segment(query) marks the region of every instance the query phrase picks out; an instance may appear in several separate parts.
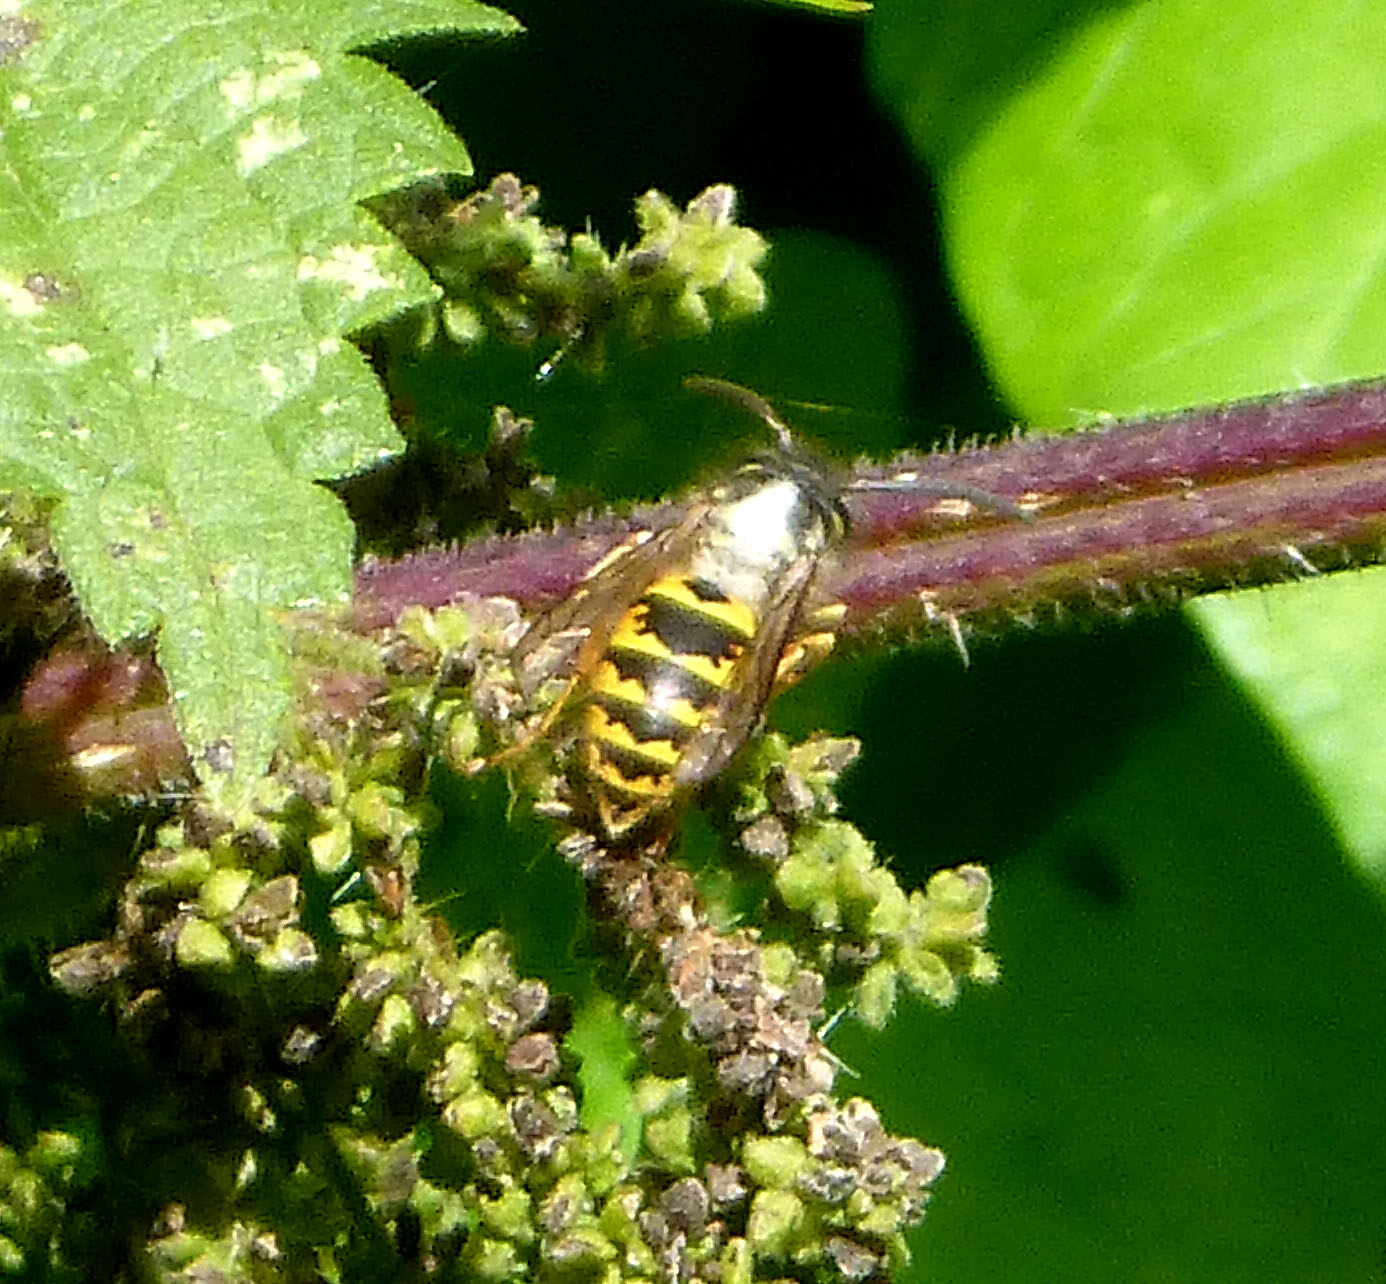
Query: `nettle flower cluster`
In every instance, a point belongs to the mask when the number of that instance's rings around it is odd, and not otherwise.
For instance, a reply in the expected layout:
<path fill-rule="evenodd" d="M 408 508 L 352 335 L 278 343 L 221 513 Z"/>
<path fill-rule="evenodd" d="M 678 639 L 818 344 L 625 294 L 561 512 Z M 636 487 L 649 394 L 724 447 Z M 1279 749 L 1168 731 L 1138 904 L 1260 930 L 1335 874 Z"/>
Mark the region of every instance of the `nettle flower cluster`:
<path fill-rule="evenodd" d="M 142 1173 L 139 1207 L 122 1209 L 145 1270 L 163 1281 L 347 1278 L 388 1261 L 435 1279 L 742 1282 L 783 1277 L 860 1280 L 887 1276 L 901 1264 L 944 1161 L 940 1151 L 889 1132 L 867 1098 L 837 1095 L 838 1062 L 821 1038 L 828 1005 L 844 1003 L 873 1026 L 888 1019 L 900 985 L 946 1003 L 962 978 L 990 979 L 995 967 L 981 946 L 990 883 L 975 866 L 937 875 L 923 892 L 905 893 L 856 831 L 834 815 L 833 781 L 854 754 L 846 741 L 762 739 L 720 789 L 715 815 L 732 879 L 765 898 L 761 923 L 730 926 L 674 857 L 567 843 L 586 876 L 595 936 L 608 956 L 632 1059 L 618 1117 L 602 1118 L 585 1098 L 594 1070 L 569 1047 L 569 1002 L 542 980 L 518 976 L 499 932 L 462 942 L 415 890 L 427 860 L 494 862 L 496 851 L 432 851 L 440 815 L 427 783 L 474 754 L 487 720 L 508 712 L 506 658 L 518 617 L 511 605 L 487 601 L 410 615 L 366 645 L 320 621 L 299 638 L 303 702 L 257 805 L 235 818 L 190 807 L 159 829 L 123 890 L 111 935 L 55 955 L 50 971 L 68 994 L 111 1011 L 106 1072 L 129 1079 L 128 1101 L 147 1125 L 122 1137 L 121 1164 Z M 92 1257 L 81 1209 L 99 1204 L 114 1139 L 97 1117 L 39 1130 L 29 1149 L 0 1154 L 2 1249 L 17 1268 L 63 1278 Z M 563 752 L 538 745 L 526 760 L 540 796 L 564 771 Z"/>

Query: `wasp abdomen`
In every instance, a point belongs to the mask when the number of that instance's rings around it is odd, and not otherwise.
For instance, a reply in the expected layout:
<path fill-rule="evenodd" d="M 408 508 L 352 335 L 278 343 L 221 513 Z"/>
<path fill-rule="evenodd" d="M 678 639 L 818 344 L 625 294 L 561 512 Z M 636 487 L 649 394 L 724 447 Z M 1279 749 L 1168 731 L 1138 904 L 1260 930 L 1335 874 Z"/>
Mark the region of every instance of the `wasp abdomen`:
<path fill-rule="evenodd" d="M 756 638 L 757 613 L 707 579 L 684 574 L 659 578 L 621 617 L 589 682 L 583 724 L 583 762 L 600 822 L 610 835 L 638 826 L 650 809 L 667 803 L 677 788 L 677 769 L 687 746 L 707 725 L 714 709 L 733 678 L 737 663 Z"/>

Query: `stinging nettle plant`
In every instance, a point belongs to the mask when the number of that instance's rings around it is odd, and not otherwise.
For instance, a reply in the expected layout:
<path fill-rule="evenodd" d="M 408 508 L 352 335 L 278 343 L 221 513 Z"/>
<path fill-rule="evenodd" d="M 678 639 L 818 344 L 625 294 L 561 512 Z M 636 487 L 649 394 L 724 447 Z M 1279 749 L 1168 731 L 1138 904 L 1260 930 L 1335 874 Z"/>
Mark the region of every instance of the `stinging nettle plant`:
<path fill-rule="evenodd" d="M 859 748 L 846 737 L 759 735 L 702 797 L 674 854 L 632 844 L 565 867 L 539 812 L 563 789 L 562 744 L 538 743 L 506 772 L 468 770 L 512 735 L 533 704 L 508 662 L 528 619 L 579 591 L 585 572 L 634 533 L 677 524 L 696 495 L 616 511 L 569 499 L 527 461 L 563 419 L 495 410 L 488 433 L 440 424 L 429 384 L 466 388 L 467 415 L 490 414 L 493 384 L 515 399 L 621 373 L 765 309 L 765 238 L 737 223 L 732 188 L 717 183 L 683 204 L 652 190 L 635 200 L 635 237 L 621 248 L 544 222 L 537 191 L 509 174 L 477 186 L 463 146 L 419 96 L 365 53 L 419 35 L 463 35 L 465 49 L 519 32 L 513 18 L 475 3 L 203 14 L 135 4 L 0 17 L 7 167 L 0 307 L 11 371 L 0 392 L 8 659 L 22 685 L 5 728 L 0 872 L 19 911 L 6 918 L 0 1154 L 0 1268 L 30 1278 L 285 1279 L 858 1280 L 901 1276 L 944 1155 L 901 1130 L 835 1048 L 834 1025 L 886 1032 L 917 996 L 942 1005 L 998 970 L 984 943 L 992 880 L 975 862 L 915 879 L 892 870 L 839 810 L 837 783 Z M 822 569 L 821 596 L 844 604 L 843 639 L 865 651 L 914 636 L 984 638 L 1075 614 L 1094 617 L 1376 561 L 1382 546 L 1384 392 L 1367 382 L 1039 439 L 843 466 L 856 481 L 916 472 L 1021 505 L 1026 524 L 924 491 L 865 491 L 851 499 L 852 541 Z M 930 814 L 903 801 L 912 838 L 929 847 Z"/>

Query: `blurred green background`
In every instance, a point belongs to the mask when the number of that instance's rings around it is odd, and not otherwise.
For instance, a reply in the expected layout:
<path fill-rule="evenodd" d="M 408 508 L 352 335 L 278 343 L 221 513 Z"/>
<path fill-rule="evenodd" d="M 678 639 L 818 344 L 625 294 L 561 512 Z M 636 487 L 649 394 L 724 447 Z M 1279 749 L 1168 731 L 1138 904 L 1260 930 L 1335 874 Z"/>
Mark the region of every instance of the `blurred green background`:
<path fill-rule="evenodd" d="M 571 5 L 533 0 L 511 6 L 529 34 L 489 48 L 451 42 L 395 48 L 386 57 L 450 119 L 470 146 L 482 183 L 506 169 L 541 187 L 546 220 L 632 240 L 631 198 L 653 185 L 681 204 L 712 181 L 738 187 L 741 219 L 769 235 L 771 308 L 760 321 L 650 353 L 615 352 L 601 379 L 572 366 L 536 386 L 533 354 L 487 355 L 418 374 L 424 417 L 464 444 L 479 441 L 496 399 L 538 419 L 535 453 L 563 484 L 596 497 L 654 496 L 699 480 L 745 443 L 746 424 L 679 391 L 679 377 L 694 370 L 746 382 L 780 402 L 829 402 L 836 413 L 790 412 L 803 431 L 845 456 L 1008 430 L 1013 421 L 1060 429 L 1094 419 L 1256 394 L 1386 371 L 1386 6 L 1198 0 L 1019 5 L 988 0 L 884 0 L 864 22 L 717 0 Z M 859 735 L 866 749 L 845 788 L 846 810 L 913 885 L 938 866 L 981 859 L 997 877 L 994 935 L 1003 981 L 942 1013 L 908 1002 L 883 1037 L 843 1023 L 833 1042 L 894 1128 L 944 1146 L 951 1158 L 908 1276 L 917 1281 L 1336 1281 L 1386 1279 L 1385 755 L 1382 576 L 1366 572 L 1201 603 L 1185 614 L 978 641 L 966 670 L 946 644 L 835 659 L 774 709 L 777 726 Z M 579 894 L 536 839 L 525 872 L 568 888 L 552 897 L 509 875 L 462 894 L 459 921 L 501 919 L 522 941 L 520 965 L 577 975 L 565 948 Z"/>

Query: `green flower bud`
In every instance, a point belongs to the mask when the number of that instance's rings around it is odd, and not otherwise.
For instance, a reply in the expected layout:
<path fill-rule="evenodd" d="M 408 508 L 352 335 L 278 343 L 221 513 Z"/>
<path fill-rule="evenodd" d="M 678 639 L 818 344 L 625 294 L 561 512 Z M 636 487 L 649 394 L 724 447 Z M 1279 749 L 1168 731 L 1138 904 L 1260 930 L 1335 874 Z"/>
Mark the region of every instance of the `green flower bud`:
<path fill-rule="evenodd" d="M 640 1185 L 628 1183 L 612 1191 L 603 1204 L 599 1222 L 603 1232 L 612 1238 L 618 1238 L 638 1224 L 637 1219 L 643 1205 L 644 1196 Z"/>
<path fill-rule="evenodd" d="M 65 1183 L 74 1176 L 74 1170 L 81 1166 L 85 1167 L 92 1157 L 91 1150 L 87 1140 L 73 1132 L 52 1130 L 41 1132 L 29 1149 L 26 1157 L 29 1164 L 51 1180 Z"/>
<path fill-rule="evenodd" d="M 884 1028 L 893 1012 L 897 995 L 897 967 L 893 962 L 882 960 L 870 966 L 863 975 L 856 988 L 855 999 L 856 1014 L 868 1027 L 878 1030 Z"/>
<path fill-rule="evenodd" d="M 290 973 L 306 971 L 316 965 L 318 958 L 317 945 L 311 936 L 301 929 L 289 927 L 279 932 L 269 946 L 257 956 L 256 961 L 261 968 L 272 973 Z"/>
<path fill-rule="evenodd" d="M 795 978 L 801 967 L 799 956 L 792 946 L 782 943 L 773 943 L 762 946 L 760 953 L 761 974 L 769 984 L 783 988 L 789 986 Z"/>
<path fill-rule="evenodd" d="M 469 347 L 479 343 L 486 337 L 486 328 L 484 320 L 477 309 L 458 299 L 449 299 L 442 306 L 442 318 L 444 330 L 452 341 L 460 346 Z"/>
<path fill-rule="evenodd" d="M 809 1156 L 803 1143 L 796 1138 L 784 1136 L 776 1137 L 754 1136 L 746 1139 L 742 1147 L 741 1162 L 754 1182 L 761 1187 L 781 1190 L 791 1188 L 809 1163 Z"/>
<path fill-rule="evenodd" d="M 316 869 L 324 875 L 331 875 L 340 871 L 352 857 L 352 827 L 345 818 L 340 818 L 327 830 L 310 837 L 308 845 L 311 858 Z"/>
<path fill-rule="evenodd" d="M 576 1227 L 544 1245 L 543 1254 L 546 1263 L 564 1274 L 590 1278 L 602 1266 L 618 1257 L 620 1251 L 595 1226 Z"/>
<path fill-rule="evenodd" d="M 446 1039 L 455 1042 L 471 1042 L 487 1038 L 490 1034 L 487 1022 L 484 1002 L 474 993 L 463 993 L 454 1006 L 443 1032 Z"/>
<path fill-rule="evenodd" d="M 534 1239 L 535 1233 L 532 1215 L 532 1196 L 523 1188 L 513 1188 L 494 1199 L 480 1198 L 480 1214 L 483 1226 L 492 1234 L 520 1244 L 530 1243 Z"/>
<path fill-rule="evenodd" d="M 517 1278 L 521 1275 L 523 1266 L 516 1247 L 509 1243 L 477 1235 L 468 1246 L 470 1273 L 483 1280 L 494 1281 Z"/>
<path fill-rule="evenodd" d="M 436 1100 L 445 1100 L 458 1096 L 474 1087 L 480 1072 L 480 1057 L 474 1045 L 469 1042 L 459 1041 L 448 1044 L 441 1062 L 430 1081 L 430 1091 Z"/>
<path fill-rule="evenodd" d="M 417 1030 L 417 1019 L 411 1004 L 400 994 L 391 994 L 386 996 L 382 1002 L 370 1036 L 370 1045 L 374 1051 L 384 1054 L 402 1050 Z"/>
<path fill-rule="evenodd" d="M 368 781 L 353 793 L 348 804 L 349 814 L 356 827 L 367 836 L 399 840 L 412 827 L 413 821 L 402 808 L 403 794 L 398 788 Z"/>
<path fill-rule="evenodd" d="M 446 606 L 433 611 L 413 605 L 403 612 L 396 626 L 397 631 L 420 647 L 437 655 L 443 655 L 459 650 L 474 638 L 474 629 L 467 611 L 454 606 Z"/>
<path fill-rule="evenodd" d="M 867 919 L 865 932 L 874 937 L 898 936 L 906 931 L 910 917 L 909 899 L 895 881 L 890 878 L 890 887 L 882 890 Z M 888 871 L 882 871 L 888 879 Z"/>
<path fill-rule="evenodd" d="M 652 1115 L 686 1103 L 689 1098 L 689 1086 L 686 1078 L 671 1079 L 648 1075 L 641 1078 L 635 1086 L 633 1106 L 636 1111 L 645 1115 Z"/>
<path fill-rule="evenodd" d="M 720 291 L 724 312 L 729 320 L 757 314 L 765 309 L 767 298 L 765 281 L 752 266 L 738 265 L 724 279 Z M 751 243 L 745 240 L 741 245 L 749 248 Z M 739 229 L 744 233 L 750 229 Z"/>
<path fill-rule="evenodd" d="M 364 902 L 353 902 L 333 907 L 329 916 L 334 929 L 343 937 L 350 941 L 360 941 L 368 939 L 373 929 L 372 919 L 373 913 L 372 907 Z"/>
<path fill-rule="evenodd" d="M 942 1005 L 950 1004 L 956 997 L 958 988 L 956 979 L 944 961 L 936 954 L 927 948 L 918 947 L 901 950 L 898 957 L 900 972 L 912 990 Z"/>
<path fill-rule="evenodd" d="M 19 1277 L 26 1271 L 27 1263 L 25 1255 L 19 1245 L 5 1235 L 0 1234 L 0 1271 L 7 1275 Z"/>
<path fill-rule="evenodd" d="M 154 1241 L 150 1247 L 151 1255 L 157 1264 L 170 1271 L 180 1271 L 192 1265 L 215 1251 L 218 1246 L 216 1241 L 202 1235 L 187 1231 L 164 1236 Z"/>
<path fill-rule="evenodd" d="M 720 1262 L 722 1273 L 722 1284 L 752 1284 L 753 1279 L 754 1259 L 750 1246 L 746 1239 L 738 1237 L 730 1240 L 722 1251 Z"/>
<path fill-rule="evenodd" d="M 927 881 L 926 892 L 929 901 L 941 911 L 970 916 L 984 912 L 988 906 L 992 895 L 992 886 L 989 874 L 979 865 L 965 865 L 958 868 L 938 871 Z"/>
<path fill-rule="evenodd" d="M 189 968 L 229 968 L 234 960 L 234 950 L 229 940 L 218 928 L 204 919 L 195 917 L 188 920 L 179 932 L 175 945 L 175 957 L 181 966 Z"/>
<path fill-rule="evenodd" d="M 573 234 L 569 243 L 570 261 L 575 272 L 586 275 L 604 275 L 611 269 L 611 258 L 602 246 L 598 238 L 586 232 Z"/>
<path fill-rule="evenodd" d="M 789 909 L 810 914 L 816 927 L 824 931 L 836 930 L 841 924 L 837 905 L 835 872 L 830 864 L 822 860 L 811 850 L 795 851 L 775 872 L 775 885 L 781 899 Z"/>
<path fill-rule="evenodd" d="M 478 720 L 473 712 L 459 703 L 456 709 L 449 711 L 441 740 L 441 754 L 444 761 L 456 769 L 461 769 L 476 756 L 480 743 L 480 730 Z"/>
<path fill-rule="evenodd" d="M 25 1167 L 17 1167 L 9 1178 L 8 1187 L 4 1192 L 7 1210 L 18 1214 L 25 1220 L 31 1220 L 37 1217 L 50 1196 L 47 1186 L 35 1172 Z"/>
<path fill-rule="evenodd" d="M 143 855 L 139 864 L 139 879 L 143 887 L 150 889 L 162 888 L 176 894 L 192 894 L 197 892 L 214 867 L 210 852 L 200 847 L 172 847 L 158 846 Z"/>
<path fill-rule="evenodd" d="M 504 1106 L 493 1094 L 478 1090 L 453 1098 L 443 1109 L 442 1116 L 444 1123 L 467 1140 L 475 1140 L 485 1137 L 505 1136 L 509 1128 L 508 1117 Z"/>
<path fill-rule="evenodd" d="M 689 1173 L 695 1168 L 692 1150 L 692 1113 L 686 1108 L 679 1108 L 658 1116 L 645 1119 L 643 1144 L 655 1162 L 668 1172 Z"/>
<path fill-rule="evenodd" d="M 603 1196 L 614 1189 L 627 1175 L 628 1167 L 622 1148 L 621 1125 L 614 1120 L 594 1125 L 588 1135 L 582 1170 L 586 1186 L 598 1197 Z"/>
<path fill-rule="evenodd" d="M 875 1203 L 869 1212 L 855 1222 L 856 1229 L 864 1234 L 883 1239 L 899 1233 L 903 1228 L 902 1211 L 896 1201 L 884 1200 Z"/>
<path fill-rule="evenodd" d="M 761 1190 L 753 1199 L 747 1222 L 747 1238 L 756 1255 L 783 1258 L 789 1256 L 795 1240 L 805 1221 L 805 1210 L 801 1200 L 787 1190 Z"/>

